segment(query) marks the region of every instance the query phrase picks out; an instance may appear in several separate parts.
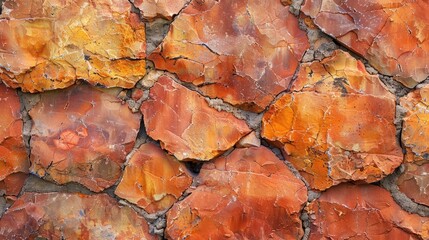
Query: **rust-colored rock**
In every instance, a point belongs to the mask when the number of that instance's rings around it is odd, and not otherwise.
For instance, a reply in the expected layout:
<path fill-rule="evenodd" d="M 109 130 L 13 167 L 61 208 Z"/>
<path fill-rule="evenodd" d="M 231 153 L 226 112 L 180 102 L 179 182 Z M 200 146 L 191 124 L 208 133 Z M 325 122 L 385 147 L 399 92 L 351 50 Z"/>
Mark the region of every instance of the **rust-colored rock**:
<path fill-rule="evenodd" d="M 174 15 L 178 14 L 181 9 L 184 8 L 185 4 L 191 0 L 130 0 L 135 6 L 140 9 L 143 17 L 150 20 L 156 17 L 162 17 L 171 20 Z"/>
<path fill-rule="evenodd" d="M 378 181 L 399 166 L 403 158 L 401 149 L 396 140 L 394 120 L 395 116 L 395 97 L 386 89 L 377 76 L 367 74 L 363 64 L 344 52 L 336 51 L 332 57 L 327 58 L 320 62 L 307 63 L 302 66 L 297 78 L 292 87 L 292 92 L 284 95 L 270 107 L 263 117 L 262 136 L 283 148 L 286 159 L 292 163 L 309 183 L 312 188 L 323 190 L 341 182 L 352 180 L 370 182 Z"/>
<path fill-rule="evenodd" d="M 411 214 L 401 209 L 394 201 L 387 190 L 373 185 L 361 185 L 341 184 L 330 189 L 323 193 L 320 198 L 310 203 L 307 207 L 310 217 L 310 240 L 331 239 L 429 239 L 429 218 L 421 217 L 416 214 Z"/>
<path fill-rule="evenodd" d="M 91 195 L 60 193 L 24 193 L 3 216 L 0 220 L 0 235 L 6 239 L 137 239 L 157 239 L 149 233 L 147 222 L 133 210 L 129 207 L 119 206 L 117 202 L 112 198 L 105 194 Z"/>
<path fill-rule="evenodd" d="M 131 4 L 126 0 L 99 0 L 95 1 L 79 0 L 6 0 L 3 5 L 3 12 L 0 16 L 0 79 L 10 86 L 15 87 L 20 87 L 25 91 L 34 92 L 67 87 L 75 83 L 76 79 L 83 79 L 94 85 L 99 84 L 109 87 L 117 87 L 131 88 L 145 73 L 145 29 L 137 14 L 131 12 Z"/>
<path fill-rule="evenodd" d="M 120 197 L 145 209 L 147 212 L 152 213 L 169 209 L 192 183 L 192 177 L 188 174 L 184 165 L 180 163 L 173 157 L 168 155 L 155 145 L 151 143 L 144 144 L 134 153 L 125 169 L 123 177 L 121 181 L 116 189 L 115 194 Z"/>
<path fill-rule="evenodd" d="M 401 140 L 406 150 L 406 162 L 404 172 L 399 178 L 397 183 L 400 190 L 409 197 L 415 201 L 429 206 L 429 188 L 428 190 L 429 177 L 427 174 L 429 170 L 428 159 L 429 161 L 429 84 L 420 89 L 416 90 L 400 99 L 400 105 L 406 109 L 406 114 L 403 120 L 403 124 Z"/>
<path fill-rule="evenodd" d="M 421 162 L 413 163 L 404 163 L 404 172 L 400 176 L 397 181 L 398 186 L 400 191 L 413 200 L 421 204 L 429 205 L 429 174 L 428 176 L 429 168 L 429 164 L 426 160 Z"/>
<path fill-rule="evenodd" d="M 144 102 L 141 107 L 147 134 L 156 140 L 160 140 L 162 147 L 170 152 L 180 160 L 196 159 L 197 160 L 209 160 L 213 158 L 232 147 L 242 137 L 251 131 L 245 121 L 237 119 L 230 113 L 224 112 L 220 112 L 210 107 L 204 98 L 196 92 L 190 90 L 173 81 L 169 76 L 162 75 L 150 90 L 149 99 Z"/>
<path fill-rule="evenodd" d="M 149 57 L 155 64 L 156 68 L 165 70 L 177 74 L 181 80 L 198 86 L 206 96 L 221 98 L 227 102 L 247 110 L 259 112 L 269 105 L 276 95 L 287 88 L 304 52 L 309 46 L 305 32 L 299 29 L 297 19 L 289 12 L 289 8 L 282 5 L 280 1 L 256 0 L 238 0 L 233 2 L 226 0 L 210 0 L 204 1 L 194 0 L 182 11 L 172 24 L 169 32 L 163 42 Z"/>
<path fill-rule="evenodd" d="M 113 185 L 119 178 L 121 174 L 121 165 L 125 160 L 126 155 L 131 151 L 139 129 L 141 116 L 139 113 L 133 114 L 125 104 L 115 97 L 119 90 L 115 89 L 101 90 L 83 83 L 60 91 L 52 91 L 41 94 L 41 100 L 33 107 L 29 113 L 34 122 L 31 141 L 31 171 L 37 175 L 51 179 L 61 184 L 73 181 L 80 183 L 94 191 L 100 191 Z"/>
<path fill-rule="evenodd" d="M 403 124 L 401 140 L 406 150 L 406 162 L 415 162 L 429 160 L 429 141 L 428 143 L 429 135 L 429 85 L 425 85 L 423 88 L 416 90 L 401 98 L 400 101 L 401 106 L 404 107 L 407 112 L 403 120 Z"/>
<path fill-rule="evenodd" d="M 16 195 L 22 186 L 18 180 L 21 173 L 28 173 L 29 169 L 29 162 L 22 135 L 23 122 L 20 111 L 20 101 L 17 93 L 15 90 L 11 89 L 0 83 L 0 189 L 3 189 L 7 195 Z"/>
<path fill-rule="evenodd" d="M 300 219 L 299 219 L 301 208 L 307 199 L 307 190 L 303 182 L 297 179 L 281 160 L 276 157 L 271 151 L 264 147 L 235 149 L 228 157 L 220 157 L 204 165 L 197 179 L 200 183 L 192 193 L 182 201 L 175 204 L 167 214 L 167 226 L 166 233 L 169 238 L 174 239 L 223 239 L 227 238 L 236 239 L 301 239 L 303 232 Z"/>
<path fill-rule="evenodd" d="M 429 2 L 421 0 L 371 0 L 349 1 L 323 0 L 306 0 L 302 8 L 303 12 L 313 18 L 316 24 L 325 32 L 334 37 L 346 46 L 364 57 L 383 74 L 390 75 L 408 87 L 413 87 L 429 76 L 429 68 L 426 63 L 429 59 L 427 55 L 429 48 L 428 34 L 429 30 L 429 14 Z"/>
<path fill-rule="evenodd" d="M 17 196 L 20 192 L 29 174 L 25 173 L 19 172 L 7 176 L 7 177 L 0 181 L 0 196 L 3 194 L 7 196 Z"/>

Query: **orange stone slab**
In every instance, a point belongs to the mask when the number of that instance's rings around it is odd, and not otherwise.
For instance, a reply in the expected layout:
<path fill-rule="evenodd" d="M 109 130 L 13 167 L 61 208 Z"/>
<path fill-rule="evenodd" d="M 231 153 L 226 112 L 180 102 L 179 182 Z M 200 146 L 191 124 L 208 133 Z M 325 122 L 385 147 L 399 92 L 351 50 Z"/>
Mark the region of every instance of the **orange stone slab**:
<path fill-rule="evenodd" d="M 406 115 L 403 119 L 403 125 L 401 139 L 406 151 L 406 162 L 415 162 L 429 160 L 429 85 L 425 85 L 425 86 L 408 94 L 400 99 L 400 105 L 406 109 Z"/>
<path fill-rule="evenodd" d="M 7 196 L 17 196 L 20 192 L 29 174 L 25 173 L 19 172 L 18 173 L 14 173 L 7 176 L 7 177 L 0 181 L 0 195 L 2 195 L 1 191 L 2 192 Z"/>
<path fill-rule="evenodd" d="M 427 174 L 429 170 L 428 159 L 429 161 L 429 84 L 420 89 L 416 90 L 401 98 L 400 101 L 401 106 L 405 108 L 406 114 L 403 120 L 402 136 L 401 137 L 402 143 L 406 150 L 406 162 L 404 171 L 397 181 L 398 186 L 400 191 L 415 201 L 429 206 L 429 191 L 428 187 L 429 181 L 429 177 Z"/>
<path fill-rule="evenodd" d="M 181 9 L 185 7 L 185 5 L 191 0 L 131 0 L 132 3 L 140 10 L 143 17 L 150 20 L 157 17 L 167 18 L 165 19 L 171 20 L 174 15 L 178 14 Z"/>
<path fill-rule="evenodd" d="M 99 84 L 109 87 L 118 87 L 131 88 L 145 73 L 145 29 L 137 14 L 130 12 L 131 4 L 126 0 L 99 0 L 95 1 L 79 0 L 6 0 L 3 4 L 3 12 L 0 16 L 0 79 L 10 86 L 15 87 L 20 87 L 25 91 L 34 92 L 69 87 L 78 79 L 83 79 L 94 85 Z"/>
<path fill-rule="evenodd" d="M 41 94 L 41 100 L 33 107 L 29 113 L 34 122 L 32 129 L 31 148 L 31 171 L 39 176 L 51 179 L 58 183 L 63 184 L 71 181 L 80 183 L 93 191 L 100 191 L 113 185 L 119 178 L 121 174 L 121 166 L 125 161 L 125 157 L 132 149 L 139 130 L 141 115 L 132 113 L 128 107 L 116 98 L 117 89 L 101 90 L 83 83 L 63 90 L 52 91 Z"/>
<path fill-rule="evenodd" d="M 310 217 L 310 240 L 331 239 L 399 239 L 403 240 L 408 239 L 429 239 L 429 218 L 421 217 L 416 214 L 411 214 L 401 209 L 394 201 L 387 190 L 373 185 L 361 185 L 341 184 L 330 189 L 323 193 L 320 198 L 310 203 L 307 207 Z"/>
<path fill-rule="evenodd" d="M 150 90 L 149 99 L 144 102 L 141 107 L 147 134 L 155 140 L 160 140 L 162 148 L 167 150 L 180 160 L 194 159 L 203 161 L 212 159 L 230 148 L 244 136 L 251 131 L 245 121 L 237 119 L 230 113 L 224 112 L 220 112 L 210 107 L 204 98 L 196 92 L 188 89 L 176 82 L 168 76 L 162 75 Z"/>
<path fill-rule="evenodd" d="M 126 167 L 121 181 L 115 191 L 116 195 L 129 201 L 146 210 L 147 212 L 152 213 L 169 209 L 192 183 L 192 177 L 188 174 L 185 166 L 177 161 L 175 158 L 167 154 L 160 148 L 154 144 L 150 143 L 146 143 L 141 146 L 132 156 Z"/>
<path fill-rule="evenodd" d="M 263 116 L 262 129 L 262 136 L 270 141 L 283 148 L 286 159 L 292 163 L 309 183 L 312 188 L 323 190 L 341 182 L 350 181 L 357 181 L 374 182 L 393 172 L 395 168 L 399 166 L 403 158 L 402 152 L 395 135 L 395 98 L 375 75 L 369 75 L 366 71 L 363 64 L 344 52 L 336 51 L 333 56 L 318 62 L 303 64 L 292 87 L 292 92 L 284 95 L 275 102 Z"/>
<path fill-rule="evenodd" d="M 166 37 L 162 43 L 149 57 L 155 64 L 156 68 L 164 70 L 177 74 L 180 80 L 194 84 L 206 95 L 215 98 L 221 98 L 227 102 L 247 110 L 259 112 L 269 105 L 276 95 L 287 88 L 303 54 L 309 46 L 305 32 L 299 29 L 297 19 L 289 12 L 289 8 L 282 5 L 280 1 L 258 0 L 237 0 L 233 2 L 226 0 L 210 0 L 204 1 L 194 0 L 175 18 Z"/>
<path fill-rule="evenodd" d="M 412 87 L 421 82 L 429 76 L 429 67 L 426 63 L 429 59 L 429 23 L 429 2 L 422 0 L 371 0 L 349 1 L 325 0 L 306 0 L 301 10 L 307 15 L 313 18 L 314 22 L 326 33 L 332 36 L 349 48 L 366 58 L 377 70 L 386 75 L 390 75 L 408 87 Z"/>
<path fill-rule="evenodd" d="M 60 193 L 24 193 L 8 210 L 0 220 L 0 235 L 6 239 L 137 239 L 158 239 L 150 234 L 146 220 L 129 207 L 121 206 L 112 198 L 105 194 L 91 195 Z"/>
<path fill-rule="evenodd" d="M 0 83 L 0 185 L 4 185 L 0 189 L 16 188 L 19 185 L 11 186 L 6 182 L 13 184 L 12 177 L 8 179 L 8 176 L 12 176 L 13 174 L 24 173 L 29 173 L 29 161 L 22 135 L 23 126 L 23 122 L 20 111 L 20 101 L 16 90 L 11 89 Z M 7 189 L 5 193 L 9 192 Z"/>
<path fill-rule="evenodd" d="M 307 190 L 303 182 L 297 179 L 281 160 L 276 157 L 270 150 L 264 147 L 253 147 L 236 149 L 226 157 L 220 157 L 208 163 L 204 164 L 197 178 L 199 185 L 192 191 L 190 195 L 180 202 L 175 204 L 167 214 L 167 222 L 166 235 L 170 239 L 300 239 L 303 235 L 300 217 L 300 211 L 307 199 Z"/>

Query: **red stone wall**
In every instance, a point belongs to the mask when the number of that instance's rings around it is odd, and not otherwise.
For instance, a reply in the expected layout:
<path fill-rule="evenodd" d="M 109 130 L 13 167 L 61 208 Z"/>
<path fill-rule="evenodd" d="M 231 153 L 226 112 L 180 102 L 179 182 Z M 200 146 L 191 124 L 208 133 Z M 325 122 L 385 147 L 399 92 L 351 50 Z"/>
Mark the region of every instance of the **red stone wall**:
<path fill-rule="evenodd" d="M 0 239 L 328 239 L 429 239 L 429 16 L 429 3 L 423 0 L 289 0 L 0 0 Z"/>

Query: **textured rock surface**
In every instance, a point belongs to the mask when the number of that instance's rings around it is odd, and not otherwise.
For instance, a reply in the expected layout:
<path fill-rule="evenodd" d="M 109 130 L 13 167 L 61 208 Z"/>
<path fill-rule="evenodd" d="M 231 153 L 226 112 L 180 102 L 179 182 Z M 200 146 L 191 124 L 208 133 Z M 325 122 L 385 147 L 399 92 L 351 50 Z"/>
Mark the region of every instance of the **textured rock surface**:
<path fill-rule="evenodd" d="M 19 172 L 9 175 L 1 181 L 0 182 L 0 196 L 4 194 L 4 195 L 9 196 L 17 196 L 20 192 L 29 174 L 25 173 Z"/>
<path fill-rule="evenodd" d="M 406 149 L 406 162 L 414 162 L 426 160 L 429 160 L 429 89 L 429 85 L 427 85 L 422 88 L 414 91 L 400 99 L 401 106 L 404 107 L 407 112 L 403 120 L 403 126 L 401 139 L 403 144 Z"/>
<path fill-rule="evenodd" d="M 429 76 L 429 68 L 426 63 L 429 59 L 429 43 L 428 39 L 429 5 L 428 1 L 418 0 L 371 0 L 349 1 L 325 0 L 306 0 L 302 11 L 313 18 L 315 23 L 325 32 L 334 37 L 349 48 L 363 56 L 383 74 L 390 75 L 408 87 L 413 87 Z"/>
<path fill-rule="evenodd" d="M 147 212 L 152 213 L 169 209 L 192 183 L 192 178 L 188 175 L 186 167 L 180 163 L 173 157 L 168 155 L 157 146 L 151 143 L 145 143 L 133 155 L 125 169 L 123 177 L 121 181 L 116 189 L 115 194 L 145 209 Z"/>
<path fill-rule="evenodd" d="M 429 218 L 421 217 L 415 214 L 410 214 L 400 208 L 393 200 L 388 191 L 382 188 L 371 185 L 357 185 L 343 184 L 332 188 L 323 193 L 319 199 L 312 202 L 308 205 L 307 209 L 310 215 L 310 221 L 311 231 L 309 239 L 313 240 L 326 239 L 429 239 Z"/>
<path fill-rule="evenodd" d="M 12 87 L 20 87 L 26 91 L 34 92 L 67 87 L 71 85 L 78 79 L 83 79 L 93 84 L 99 84 L 110 87 L 118 86 L 128 88 L 132 87 L 145 73 L 145 29 L 137 14 L 130 12 L 131 4 L 126 0 L 100 0 L 96 1 L 78 0 L 34 0 L 30 3 L 26 0 L 5 0 L 3 7 L 3 12 L 0 16 L 0 79 Z"/>
<path fill-rule="evenodd" d="M 406 162 L 404 172 L 399 178 L 397 182 L 399 190 L 415 201 L 429 206 L 429 191 L 428 187 L 429 179 L 428 173 L 429 169 L 428 161 L 429 157 L 429 86 L 427 85 L 422 88 L 414 91 L 400 99 L 400 105 L 406 109 L 406 115 L 403 120 L 402 136 L 401 139 L 406 151 Z"/>
<path fill-rule="evenodd" d="M 299 239 L 303 234 L 299 213 L 303 204 L 307 199 L 307 191 L 304 184 L 293 175 L 283 162 L 276 157 L 271 151 L 264 147 L 258 148 L 236 149 L 229 156 L 218 158 L 204 165 L 197 179 L 201 183 L 189 196 L 182 201 L 174 205 L 167 215 L 167 224 L 166 235 L 172 239 L 221 239 L 225 238 L 240 239 Z"/>
<path fill-rule="evenodd" d="M 181 80 L 198 86 L 207 96 L 220 98 L 234 105 L 254 111 L 262 111 L 273 99 L 276 95 L 287 88 L 292 77 L 304 52 L 309 47 L 305 32 L 299 29 L 297 20 L 280 1 L 254 0 L 242 0 L 231 2 L 227 0 L 210 0 L 204 1 L 194 0 L 182 11 L 172 24 L 169 32 L 161 45 L 148 57 L 155 62 L 155 68 L 167 70 L 178 75 Z M 263 12 L 260 7 L 264 6 Z"/>
<path fill-rule="evenodd" d="M 141 13 L 143 17 L 148 19 L 152 19 L 156 17 L 162 17 L 170 20 L 175 15 L 179 13 L 179 11 L 191 0 L 130 0 L 134 5 L 141 10 Z"/>
<path fill-rule="evenodd" d="M 283 148 L 287 160 L 291 162 L 300 172 L 313 188 L 323 190 L 341 182 L 352 180 L 370 182 L 374 182 L 391 173 L 402 161 L 403 155 L 395 136 L 395 97 L 386 89 L 377 76 L 369 75 L 362 64 L 347 53 L 338 50 L 333 56 L 320 62 L 315 62 L 303 65 L 292 87 L 292 93 L 286 94 L 273 104 L 263 117 L 262 136 Z"/>
<path fill-rule="evenodd" d="M 0 182 L 12 174 L 21 172 L 26 174 L 29 170 L 29 162 L 22 134 L 23 126 L 23 122 L 20 111 L 20 103 L 18 95 L 16 91 L 7 87 L 0 83 Z M 8 185 L 6 182 L 1 183 Z"/>
<path fill-rule="evenodd" d="M 236 118 L 230 113 L 224 112 L 219 112 L 209 106 L 205 99 L 196 92 L 190 90 L 173 81 L 170 77 L 164 75 L 160 77 L 150 90 L 149 99 L 142 104 L 141 108 L 147 133 L 153 138 L 161 141 L 161 146 L 170 152 L 180 160 L 194 159 L 199 160 L 209 160 L 213 158 L 232 147 L 242 137 L 251 131 L 244 121 Z"/>
<path fill-rule="evenodd" d="M 80 183 L 94 191 L 100 191 L 114 184 L 119 178 L 121 174 L 121 165 L 125 160 L 126 155 L 132 148 L 138 132 L 140 124 L 141 115 L 132 113 L 127 106 L 114 96 L 119 90 L 113 89 L 103 91 L 83 83 L 60 91 L 52 91 L 41 94 L 41 99 L 29 113 L 34 122 L 31 141 L 31 171 L 42 177 L 46 177 L 62 184 L 72 181 Z"/>
<path fill-rule="evenodd" d="M 105 194 L 97 195 L 69 194 L 65 193 L 26 193 L 19 198 L 0 220 L 0 235 L 8 239 L 120 239 L 156 239 L 148 233 L 148 226 L 145 220 L 129 207 L 120 207 L 114 199 Z"/>

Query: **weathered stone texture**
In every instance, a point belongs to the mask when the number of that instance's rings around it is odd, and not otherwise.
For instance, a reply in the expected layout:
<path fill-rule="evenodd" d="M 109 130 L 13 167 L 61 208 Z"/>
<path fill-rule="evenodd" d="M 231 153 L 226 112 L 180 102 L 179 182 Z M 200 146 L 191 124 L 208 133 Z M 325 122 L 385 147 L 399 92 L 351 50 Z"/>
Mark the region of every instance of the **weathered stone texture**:
<path fill-rule="evenodd" d="M 238 239 L 299 239 L 304 235 L 299 217 L 301 209 L 307 198 L 307 190 L 303 182 L 297 179 L 281 160 L 276 157 L 270 150 L 264 147 L 238 148 L 226 157 L 220 157 L 204 165 L 197 179 L 200 184 L 182 201 L 174 205 L 172 209 L 167 213 L 167 225 L 166 234 L 171 239 L 221 239 L 225 238 Z"/>
<path fill-rule="evenodd" d="M 146 143 L 141 146 L 133 155 L 125 168 L 123 178 L 116 189 L 115 194 L 120 197 L 125 199 L 134 204 L 145 209 L 149 213 L 168 210 L 177 200 L 182 194 L 192 183 L 192 177 L 189 175 L 185 166 L 177 161 L 174 157 L 168 155 L 157 146 L 151 143 Z"/>
<path fill-rule="evenodd" d="M 105 194 L 95 195 L 91 195 L 60 193 L 24 193 L 12 206 L 4 215 L 0 220 L 0 236 L 5 239 L 137 239 L 157 239 L 149 233 L 147 222 L 133 210 L 128 207 L 119 206 L 117 202 L 112 198 Z"/>
<path fill-rule="evenodd" d="M 19 192 L 22 185 L 15 181 L 21 178 L 17 177 L 21 173 L 29 173 L 29 161 L 23 138 L 23 122 L 20 110 L 20 101 L 16 90 L 11 89 L 0 83 L 0 189 L 3 189 L 7 195 L 15 195 Z"/>
<path fill-rule="evenodd" d="M 323 193 L 320 198 L 310 203 L 307 207 L 310 217 L 310 240 L 331 239 L 429 239 L 429 218 L 421 217 L 416 214 L 411 214 L 401 209 L 392 198 L 387 190 L 373 185 L 360 185 L 342 184 L 329 189 Z"/>
<path fill-rule="evenodd" d="M 174 15 L 178 14 L 181 9 L 184 8 L 186 3 L 190 2 L 190 0 L 131 0 L 135 7 L 141 10 L 141 13 L 143 17 L 150 20 L 157 17 L 162 17 L 171 20 Z"/>
<path fill-rule="evenodd" d="M 212 0 L 204 1 L 194 0 L 182 11 L 172 24 L 166 38 L 162 43 L 149 57 L 155 64 L 156 68 L 170 71 L 178 75 L 179 79 L 196 85 L 206 95 L 223 99 L 227 102 L 245 109 L 258 112 L 262 111 L 272 101 L 276 95 L 287 88 L 302 56 L 309 45 L 305 32 L 299 29 L 297 20 L 280 1 L 254 0 L 240 0 L 232 2 L 227 0 L 216 1 Z"/>
<path fill-rule="evenodd" d="M 73 181 L 80 183 L 92 190 L 98 192 L 113 185 L 119 178 L 122 172 L 121 166 L 125 161 L 125 157 L 132 149 L 139 130 L 141 116 L 139 113 L 133 114 L 128 107 L 114 96 L 119 92 L 115 89 L 103 90 L 84 84 L 75 86 L 59 91 L 52 91 L 41 94 L 40 100 L 29 113 L 34 122 L 32 129 L 31 146 L 31 171 L 39 176 L 51 179 L 61 184 Z"/>
<path fill-rule="evenodd" d="M 312 17 L 321 30 L 334 37 L 346 46 L 364 57 L 383 74 L 390 75 L 408 87 L 413 87 L 429 76 L 429 69 L 427 65 L 429 48 L 429 14 L 429 2 L 422 0 L 371 0 L 349 1 L 325 0 L 306 0 L 301 10 L 306 14 Z"/>
<path fill-rule="evenodd" d="M 403 155 L 395 135 L 395 97 L 385 87 L 376 75 L 369 75 L 366 71 L 363 64 L 344 52 L 336 51 L 333 56 L 318 62 L 303 64 L 293 85 L 291 91 L 280 98 L 269 109 L 264 115 L 262 127 L 262 136 L 283 148 L 286 159 L 292 163 L 309 183 L 312 188 L 323 190 L 344 181 L 359 181 L 372 182 L 377 181 L 393 171 L 402 161 Z"/>
<path fill-rule="evenodd" d="M 245 121 L 237 119 L 230 113 L 224 112 L 220 112 L 210 107 L 204 98 L 196 92 L 190 90 L 177 83 L 170 77 L 162 75 L 150 90 L 149 99 L 144 102 L 141 107 L 147 134 L 156 140 L 160 140 L 162 147 L 174 155 L 177 159 L 182 160 L 194 159 L 199 160 L 209 160 L 213 158 L 232 147 L 234 144 L 251 131 Z"/>
<path fill-rule="evenodd" d="M 145 73 L 145 29 L 137 14 L 131 12 L 131 4 L 126 0 L 99 0 L 95 1 L 79 0 L 32 0 L 29 4 L 28 0 L 6 0 L 3 5 L 3 11 L 0 17 L 0 79 L 10 86 L 15 87 L 20 87 L 25 91 L 34 92 L 67 87 L 75 83 L 76 79 L 83 79 L 94 85 L 99 84 L 109 87 L 120 87 L 131 88 Z"/>

